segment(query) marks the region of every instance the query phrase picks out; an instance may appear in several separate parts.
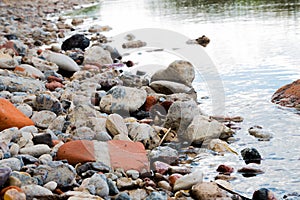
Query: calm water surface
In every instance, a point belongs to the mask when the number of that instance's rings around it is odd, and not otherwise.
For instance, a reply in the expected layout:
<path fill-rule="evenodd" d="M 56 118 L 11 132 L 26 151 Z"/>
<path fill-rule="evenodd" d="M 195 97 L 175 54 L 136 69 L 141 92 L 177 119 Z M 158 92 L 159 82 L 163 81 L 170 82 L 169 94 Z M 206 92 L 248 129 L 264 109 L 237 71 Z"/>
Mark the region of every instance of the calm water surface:
<path fill-rule="evenodd" d="M 265 1 L 235 1 L 173 0 L 104 0 L 101 5 L 100 12 L 94 15 L 99 18 L 95 22 L 101 25 L 109 25 L 114 29 L 106 35 L 113 35 L 134 29 L 143 28 L 164 28 L 182 33 L 190 38 L 206 35 L 212 40 L 205 49 L 216 65 L 222 80 L 225 93 L 225 115 L 232 116 L 238 115 L 244 117 L 244 122 L 240 124 L 242 129 L 234 136 L 239 140 L 231 145 L 238 152 L 247 147 L 254 147 L 259 151 L 264 159 L 259 167 L 267 171 L 263 174 L 255 177 L 245 178 L 238 174 L 238 180 L 232 182 L 233 187 L 238 191 L 251 197 L 254 190 L 264 187 L 271 189 L 280 197 L 290 192 L 300 192 L 300 128 L 299 123 L 300 117 L 295 111 L 277 106 L 270 102 L 271 96 L 278 88 L 299 78 L 300 74 L 300 1 L 277 1 L 273 0 Z M 217 173 L 213 172 L 219 164 L 226 163 L 231 165 L 237 169 L 244 165 L 240 156 L 232 155 L 226 155 L 213 160 L 205 159 L 199 162 L 206 174 L 206 179 L 210 180 Z M 249 135 L 247 129 L 254 125 L 260 125 L 266 130 L 273 133 L 274 137 L 271 141 L 261 142 Z M 199 100 L 202 104 L 202 109 L 209 114 L 211 110 L 211 104 L 210 99 L 203 100 L 200 95 L 209 96 L 209 91 L 203 91 L 201 79 L 197 78 L 195 82 L 195 86 L 199 93 Z M 206 163 L 210 163 L 209 168 Z"/>

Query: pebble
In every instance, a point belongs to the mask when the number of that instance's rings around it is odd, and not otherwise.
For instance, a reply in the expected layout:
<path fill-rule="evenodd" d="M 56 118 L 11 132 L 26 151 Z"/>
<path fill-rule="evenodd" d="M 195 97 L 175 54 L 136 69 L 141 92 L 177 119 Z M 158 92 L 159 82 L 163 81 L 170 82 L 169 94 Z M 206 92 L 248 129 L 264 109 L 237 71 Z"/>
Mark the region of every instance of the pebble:
<path fill-rule="evenodd" d="M 51 149 L 48 145 L 42 144 L 37 144 L 37 145 L 21 148 L 19 152 L 21 153 L 19 154 L 26 154 L 31 155 L 35 157 L 38 157 L 44 154 L 49 154 L 51 150 Z"/>
<path fill-rule="evenodd" d="M 202 182 L 203 180 L 203 172 L 200 170 L 195 170 L 195 171 L 189 174 L 183 176 L 176 180 L 174 184 L 173 189 L 174 191 L 183 190 L 187 190 L 192 188 L 192 186 Z"/>
<path fill-rule="evenodd" d="M 6 167 L 0 167 L 0 187 L 2 187 L 8 179 L 10 175 L 10 174 L 12 171 L 10 168 Z"/>
<path fill-rule="evenodd" d="M 246 148 L 241 151 L 241 154 L 246 164 L 253 163 L 255 163 L 260 164 L 262 159 L 262 158 L 257 149 L 253 148 Z"/>
<path fill-rule="evenodd" d="M 49 51 L 44 51 L 43 54 L 47 61 L 55 63 L 60 69 L 71 72 L 75 72 L 80 70 L 80 68 L 76 62 L 74 60 L 67 56 L 63 54 L 59 53 L 57 53 Z"/>
<path fill-rule="evenodd" d="M 53 193 L 48 189 L 39 185 L 25 185 L 20 188 L 23 190 L 27 197 L 33 199 L 35 197 L 40 197 L 38 198 L 44 197 L 48 197 L 53 196 Z"/>
<path fill-rule="evenodd" d="M 90 40 L 88 38 L 81 34 L 76 34 L 74 35 L 73 35 L 64 41 L 63 42 L 61 48 L 61 49 L 65 51 L 74 49 L 78 48 L 82 50 L 85 50 L 90 44 Z M 84 21 L 77 20 L 79 19 L 75 20 L 73 18 L 72 23 L 78 24 L 82 22 Z"/>
<path fill-rule="evenodd" d="M 13 171 L 20 171 L 20 170 L 22 166 L 22 164 L 20 160 L 16 158 L 6 158 L 8 159 L 4 159 L 0 160 L 0 166 L 3 167 L 7 167 L 11 169 Z"/>
<path fill-rule="evenodd" d="M 34 122 L 37 127 L 47 129 L 50 124 L 57 116 L 54 112 L 49 111 L 45 110 L 41 110 L 43 111 L 35 112 L 34 113 L 32 117 L 31 118 L 33 122 L 34 120 Z"/>

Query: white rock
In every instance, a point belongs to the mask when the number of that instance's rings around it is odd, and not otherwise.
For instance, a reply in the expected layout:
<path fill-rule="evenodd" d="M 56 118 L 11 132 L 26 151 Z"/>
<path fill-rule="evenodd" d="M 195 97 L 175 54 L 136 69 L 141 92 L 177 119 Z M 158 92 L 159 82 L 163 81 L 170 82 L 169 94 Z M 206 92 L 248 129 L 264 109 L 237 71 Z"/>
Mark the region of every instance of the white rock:
<path fill-rule="evenodd" d="M 37 185 L 25 185 L 20 188 L 23 190 L 27 197 L 31 197 L 32 198 L 36 196 L 41 197 L 43 197 L 52 196 L 53 194 L 50 190 L 44 187 Z"/>
<path fill-rule="evenodd" d="M 86 64 L 92 64 L 97 66 L 102 65 L 108 64 L 112 64 L 113 62 L 109 52 L 103 49 L 102 47 L 98 46 L 92 46 L 92 47 L 86 50 L 85 52 L 84 61 L 83 63 Z"/>
<path fill-rule="evenodd" d="M 25 103 L 23 103 L 15 107 L 28 117 L 31 117 L 33 113 L 33 111 L 32 107 Z"/>
<path fill-rule="evenodd" d="M 4 54 L 0 53 L 0 68 L 5 69 L 11 69 L 16 68 L 14 67 L 18 65 L 18 62 L 8 54 Z"/>
<path fill-rule="evenodd" d="M 38 69 L 30 65 L 26 64 L 22 64 L 20 65 L 15 68 L 15 72 L 21 74 L 34 78 L 45 79 L 45 77 L 43 73 Z"/>
<path fill-rule="evenodd" d="M 42 187 L 44 187 L 49 190 L 52 191 L 54 191 L 57 187 L 58 184 L 54 181 L 51 181 L 47 183 Z"/>
<path fill-rule="evenodd" d="M 6 159 L 0 160 L 0 166 L 5 166 L 11 168 L 12 171 L 20 171 L 21 167 L 21 161 L 19 159 L 15 158 L 8 158 Z"/>
<path fill-rule="evenodd" d="M 80 68 L 76 62 L 71 58 L 63 54 L 52 52 L 47 50 L 43 52 L 43 56 L 45 57 L 47 61 L 52 62 L 58 65 L 60 69 L 67 71 L 73 72 L 81 70 L 80 69 Z"/>
<path fill-rule="evenodd" d="M 185 175 L 178 179 L 176 181 L 173 188 L 174 191 L 183 190 L 187 190 L 191 189 L 193 185 L 200 183 L 203 181 L 203 174 L 201 170 L 198 169 L 193 172 L 189 174 Z"/>
<path fill-rule="evenodd" d="M 181 83 L 179 83 L 168 81 L 154 81 L 153 83 L 152 81 L 150 85 L 149 85 L 155 92 L 170 95 L 168 94 L 182 93 L 186 93 L 190 94 L 195 93 L 194 89 L 191 87 L 189 87 Z"/>
<path fill-rule="evenodd" d="M 41 110 L 43 111 L 35 112 L 32 117 L 33 118 L 31 118 L 33 122 L 34 122 L 37 127 L 44 128 L 48 128 L 48 127 L 51 123 L 56 118 L 56 114 L 53 112 L 45 110 Z"/>
<path fill-rule="evenodd" d="M 50 62 L 47 61 L 36 57 L 32 57 L 32 61 L 34 66 L 38 69 L 43 72 L 52 70 L 54 71 L 58 71 L 59 67 L 54 63 Z"/>
<path fill-rule="evenodd" d="M 113 136 L 120 134 L 128 135 L 128 130 L 126 124 L 124 123 L 124 119 L 118 114 L 110 114 L 107 118 L 106 123 L 106 127 L 107 129 L 112 135 Z"/>
<path fill-rule="evenodd" d="M 9 152 L 11 153 L 11 157 L 12 156 L 18 155 L 20 148 L 18 144 L 14 143 L 12 143 L 12 145 L 10 147 Z"/>
<path fill-rule="evenodd" d="M 29 147 L 21 148 L 20 150 L 20 154 L 27 154 L 31 155 L 35 157 L 38 157 L 44 154 L 49 154 L 51 150 L 49 146 L 44 144 L 39 144 Z"/>

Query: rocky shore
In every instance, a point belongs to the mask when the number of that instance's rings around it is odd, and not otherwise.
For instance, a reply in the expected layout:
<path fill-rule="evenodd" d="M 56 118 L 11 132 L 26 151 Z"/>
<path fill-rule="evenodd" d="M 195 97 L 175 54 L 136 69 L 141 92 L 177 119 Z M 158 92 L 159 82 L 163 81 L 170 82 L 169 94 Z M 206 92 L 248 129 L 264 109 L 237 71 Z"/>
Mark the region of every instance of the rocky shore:
<path fill-rule="evenodd" d="M 118 51 L 107 43 L 107 39 L 101 32 L 111 29 L 106 26 L 92 27 L 84 34 L 76 34 L 76 26 L 85 20 L 74 18 L 69 25 L 63 16 L 54 21 L 46 19 L 49 14 L 59 15 L 60 10 L 71 10 L 80 4 L 95 3 L 91 1 L 39 1 L 9 1 L 0 3 L 0 176 L 1 198 L 6 200 L 41 199 L 114 199 L 118 200 L 141 199 L 152 200 L 177 199 L 184 200 L 195 199 L 216 200 L 235 199 L 270 200 L 276 198 L 270 190 L 262 188 L 254 192 L 252 197 L 245 197 L 233 190 L 230 181 L 237 178 L 231 174 L 236 171 L 247 176 L 255 176 L 264 173 L 259 167 L 262 157 L 255 148 L 245 148 L 239 153 L 230 147 L 229 141 L 234 141 L 234 124 L 243 121 L 240 117 L 229 118 L 204 115 L 196 100 L 197 95 L 192 85 L 195 75 L 194 67 L 188 61 L 176 60 L 165 69 L 157 71 L 150 78 L 142 71 L 138 71 L 136 75 L 121 69 L 133 66 L 133 61 L 124 61 Z M 239 170 L 227 165 L 221 165 L 215 169 L 218 174 L 213 182 L 203 181 L 204 173 L 197 167 L 197 160 L 203 156 L 221 156 L 225 154 L 234 154 L 241 155 L 245 166 Z M 248 132 L 260 140 L 270 140 L 272 135 L 263 131 L 261 127 L 252 127 Z M 147 44 L 141 41 L 132 41 L 129 34 L 127 43 L 122 44 L 127 48 L 134 48 Z M 57 45 L 59 37 L 63 40 L 63 44 Z M 46 50 L 43 45 L 50 45 Z"/>

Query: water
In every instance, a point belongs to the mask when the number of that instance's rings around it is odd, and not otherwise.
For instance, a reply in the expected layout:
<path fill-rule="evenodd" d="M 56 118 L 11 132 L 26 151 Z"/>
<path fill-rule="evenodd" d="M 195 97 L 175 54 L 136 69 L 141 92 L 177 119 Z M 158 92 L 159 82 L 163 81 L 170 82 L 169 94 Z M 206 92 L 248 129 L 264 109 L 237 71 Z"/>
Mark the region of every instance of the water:
<path fill-rule="evenodd" d="M 270 102 L 271 96 L 278 88 L 299 78 L 300 74 L 300 1 L 280 1 L 276 0 L 260 1 L 224 1 L 182 0 L 104 0 L 101 5 L 100 12 L 94 14 L 98 19 L 90 22 L 102 25 L 109 25 L 114 29 L 105 35 L 114 35 L 134 29 L 143 28 L 164 28 L 182 33 L 191 39 L 204 35 L 208 36 L 211 40 L 210 44 L 205 49 L 216 65 L 223 83 L 225 94 L 225 107 L 224 114 L 230 116 L 238 115 L 244 117 L 244 122 L 240 124 L 241 130 L 234 136 L 239 140 L 231 145 L 239 153 L 244 147 L 254 147 L 259 151 L 264 159 L 261 166 L 267 172 L 255 177 L 245 178 L 238 174 L 238 180 L 232 182 L 233 188 L 251 197 L 254 190 L 264 187 L 271 189 L 280 197 L 290 192 L 300 192 L 300 130 L 299 121 L 300 117 L 296 111 L 280 107 Z M 199 165 L 204 166 L 209 163 L 209 169 L 204 169 L 207 173 L 206 179 L 210 180 L 210 175 L 215 175 L 214 171 L 219 164 L 225 163 L 230 164 L 237 169 L 244 164 L 240 156 L 230 155 L 214 158 L 214 160 L 202 160 Z M 275 135 L 271 141 L 261 142 L 249 135 L 247 129 L 254 125 L 260 125 Z M 208 113 L 212 111 L 210 99 L 201 99 L 202 109 Z M 205 94 L 201 87 L 201 81 L 198 77 L 195 82 L 195 86 L 200 96 Z"/>

